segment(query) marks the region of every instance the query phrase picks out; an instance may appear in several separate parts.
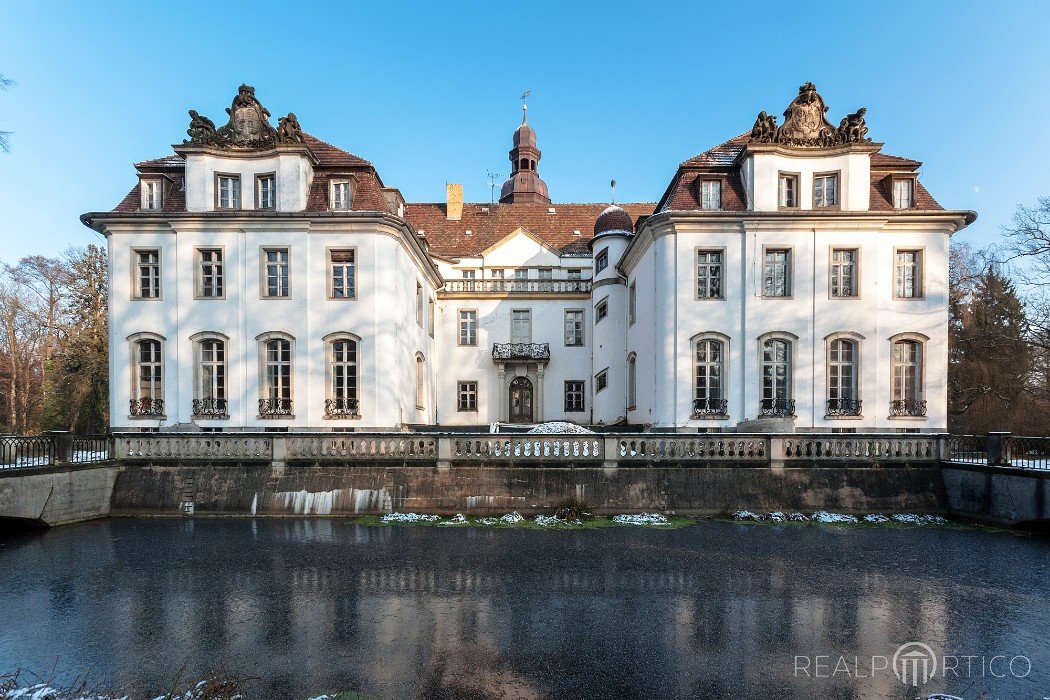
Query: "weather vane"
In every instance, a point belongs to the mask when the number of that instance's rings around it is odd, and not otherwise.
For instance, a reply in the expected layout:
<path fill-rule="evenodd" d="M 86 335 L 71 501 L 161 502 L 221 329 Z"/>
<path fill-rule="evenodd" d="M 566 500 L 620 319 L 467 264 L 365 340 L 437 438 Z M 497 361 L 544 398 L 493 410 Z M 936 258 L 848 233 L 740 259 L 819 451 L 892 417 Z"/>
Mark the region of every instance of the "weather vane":
<path fill-rule="evenodd" d="M 490 204 L 494 204 L 494 188 L 497 181 L 498 181 L 499 175 L 490 170 L 487 173 L 490 189 Z"/>
<path fill-rule="evenodd" d="M 523 119 L 522 124 L 526 123 L 527 107 L 526 100 L 531 94 L 531 90 L 526 89 L 523 93 L 520 98 L 523 102 L 522 106 L 523 112 Z"/>

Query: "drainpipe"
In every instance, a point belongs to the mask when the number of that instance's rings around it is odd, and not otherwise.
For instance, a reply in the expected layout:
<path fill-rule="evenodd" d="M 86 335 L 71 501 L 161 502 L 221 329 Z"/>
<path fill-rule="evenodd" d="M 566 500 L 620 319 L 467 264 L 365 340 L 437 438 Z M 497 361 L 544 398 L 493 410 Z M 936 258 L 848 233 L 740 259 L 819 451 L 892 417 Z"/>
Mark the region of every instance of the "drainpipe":
<path fill-rule="evenodd" d="M 817 349 L 816 338 L 816 321 L 817 275 L 817 257 L 816 246 L 817 236 L 815 226 L 812 230 L 812 291 L 811 295 L 812 305 L 810 322 L 811 328 L 811 428 L 815 428 L 816 417 L 818 413 L 816 393 L 817 385 L 816 375 L 818 363 L 816 356 Z"/>

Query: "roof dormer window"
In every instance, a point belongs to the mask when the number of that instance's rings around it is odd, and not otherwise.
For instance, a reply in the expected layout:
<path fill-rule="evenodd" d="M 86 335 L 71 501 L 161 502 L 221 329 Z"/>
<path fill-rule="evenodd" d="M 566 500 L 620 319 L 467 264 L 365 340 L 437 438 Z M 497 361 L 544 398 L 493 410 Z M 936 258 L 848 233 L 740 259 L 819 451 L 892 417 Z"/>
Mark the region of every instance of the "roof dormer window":
<path fill-rule="evenodd" d="M 256 176 L 256 208 L 261 209 L 276 209 L 276 182 L 274 173 L 269 173 Z"/>
<path fill-rule="evenodd" d="M 709 179 L 701 180 L 701 209 L 706 210 L 720 210 L 722 207 L 722 182 L 719 180 Z"/>
<path fill-rule="evenodd" d="M 778 206 L 782 209 L 789 209 L 798 208 L 798 174 L 791 174 L 781 173 L 779 177 Z"/>
<path fill-rule="evenodd" d="M 216 208 L 221 209 L 239 209 L 241 204 L 240 187 L 240 175 L 235 175 L 216 173 Z"/>
<path fill-rule="evenodd" d="M 915 204 L 914 192 L 915 188 L 915 182 L 914 178 L 906 177 L 892 179 L 892 185 L 893 205 L 895 209 L 906 209 L 913 208 Z"/>
<path fill-rule="evenodd" d="M 347 177 L 342 179 L 332 179 L 330 186 L 330 208 L 333 210 L 347 210 L 351 209 L 352 196 L 351 183 Z"/>
<path fill-rule="evenodd" d="M 159 211 L 162 207 L 162 186 L 160 180 L 141 180 L 141 209 L 151 211 Z"/>
<path fill-rule="evenodd" d="M 838 206 L 838 177 L 837 173 L 822 173 L 814 176 L 813 193 L 813 204 L 814 208 L 830 208 Z"/>

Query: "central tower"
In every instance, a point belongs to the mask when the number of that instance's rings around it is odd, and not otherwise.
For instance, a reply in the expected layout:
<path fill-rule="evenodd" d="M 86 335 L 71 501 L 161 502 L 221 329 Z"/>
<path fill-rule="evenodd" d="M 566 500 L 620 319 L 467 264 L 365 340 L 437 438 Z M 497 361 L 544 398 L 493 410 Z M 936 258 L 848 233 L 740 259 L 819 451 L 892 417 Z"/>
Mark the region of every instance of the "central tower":
<path fill-rule="evenodd" d="M 537 136 L 535 130 L 527 124 L 527 107 L 523 103 L 523 119 L 521 124 L 513 133 L 513 147 L 508 154 L 512 165 L 511 174 L 501 188 L 500 203 L 529 203 L 550 204 L 546 183 L 540 178 L 536 166 L 542 154 L 537 146 Z"/>

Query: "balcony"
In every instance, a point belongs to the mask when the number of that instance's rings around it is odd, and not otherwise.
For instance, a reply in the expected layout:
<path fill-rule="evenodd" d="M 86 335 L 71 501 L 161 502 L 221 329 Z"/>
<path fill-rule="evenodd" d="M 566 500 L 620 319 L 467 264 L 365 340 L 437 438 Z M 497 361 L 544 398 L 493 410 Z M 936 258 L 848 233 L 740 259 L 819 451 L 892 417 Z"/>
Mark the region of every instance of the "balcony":
<path fill-rule="evenodd" d="M 717 398 L 696 398 L 693 402 L 693 419 L 712 418 L 725 418 L 728 414 L 728 400 Z"/>
<path fill-rule="evenodd" d="M 829 417 L 860 416 L 862 403 L 860 400 L 848 398 L 828 399 L 826 414 Z"/>
<path fill-rule="evenodd" d="M 325 416 L 329 418 L 355 418 L 359 417 L 359 403 L 357 398 L 338 398 L 336 399 L 327 399 L 324 406 L 325 410 Z"/>
<path fill-rule="evenodd" d="M 496 279 L 480 280 L 466 279 L 445 281 L 443 289 L 445 294 L 469 295 L 589 295 L 591 288 L 591 280 L 566 280 L 512 279 Z"/>
<path fill-rule="evenodd" d="M 549 343 L 494 343 L 492 351 L 493 360 L 497 362 L 508 361 L 526 361 L 546 363 L 550 360 Z"/>
<path fill-rule="evenodd" d="M 292 417 L 292 399 L 288 398 L 268 398 L 259 400 L 259 415 L 263 418 L 283 418 Z"/>
<path fill-rule="evenodd" d="M 769 399 L 765 398 L 761 400 L 759 417 L 793 417 L 795 413 L 795 399 L 777 398 Z"/>
<path fill-rule="evenodd" d="M 193 417 L 198 418 L 224 419 L 229 417 L 228 412 L 228 404 L 227 400 L 223 398 L 208 397 L 206 398 L 193 400 L 192 405 Z"/>
<path fill-rule="evenodd" d="M 894 400 L 890 402 L 890 417 L 925 417 L 927 412 L 927 404 L 926 400 L 909 399 L 904 400 Z"/>
<path fill-rule="evenodd" d="M 137 399 L 131 399 L 129 411 L 130 415 L 144 417 L 155 416 L 159 417 L 164 415 L 164 399 L 147 397 Z"/>

